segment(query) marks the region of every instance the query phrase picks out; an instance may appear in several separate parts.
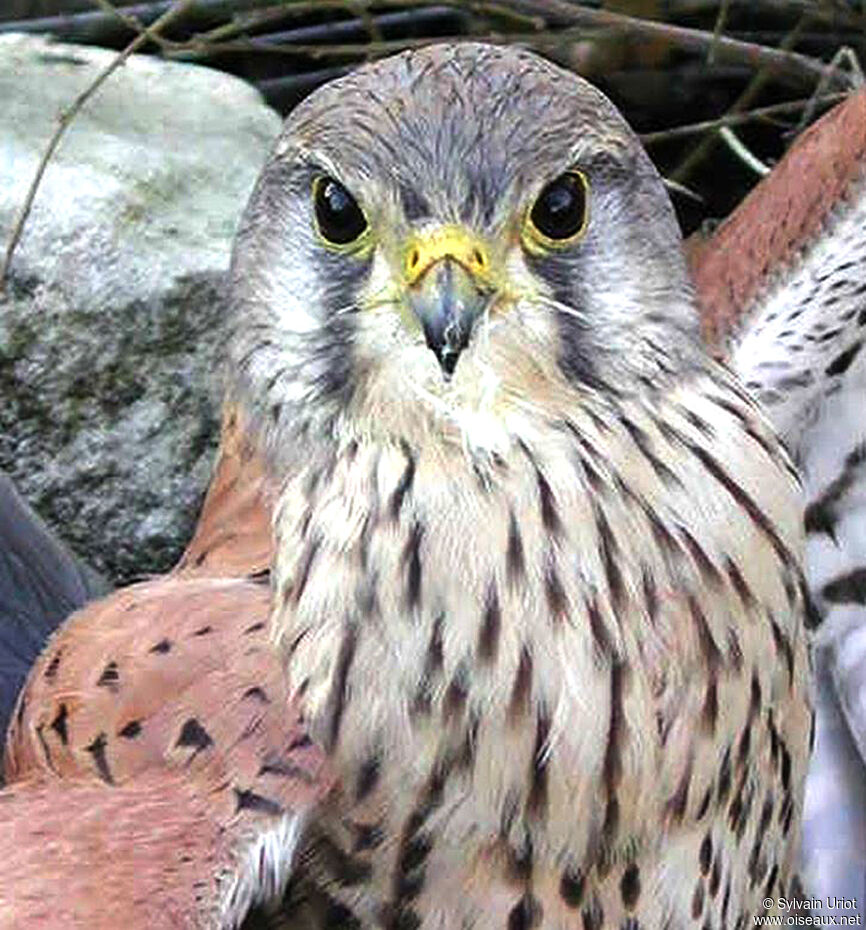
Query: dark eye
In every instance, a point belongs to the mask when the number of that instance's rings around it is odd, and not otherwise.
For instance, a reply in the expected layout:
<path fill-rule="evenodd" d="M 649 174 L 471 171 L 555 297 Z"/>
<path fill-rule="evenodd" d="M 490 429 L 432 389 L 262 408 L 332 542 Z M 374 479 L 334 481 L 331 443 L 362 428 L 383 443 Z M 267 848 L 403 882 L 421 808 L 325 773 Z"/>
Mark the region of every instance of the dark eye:
<path fill-rule="evenodd" d="M 355 199 L 342 184 L 329 177 L 320 177 L 314 182 L 313 193 L 315 214 L 319 232 L 326 241 L 335 245 L 347 245 L 358 239 L 367 229 L 367 221 L 360 207 Z"/>
<path fill-rule="evenodd" d="M 576 171 L 569 171 L 556 178 L 544 187 L 533 205 L 529 218 L 536 231 L 547 239 L 557 242 L 571 239 L 583 230 L 587 219 L 587 202 L 588 184 L 584 175 Z"/>

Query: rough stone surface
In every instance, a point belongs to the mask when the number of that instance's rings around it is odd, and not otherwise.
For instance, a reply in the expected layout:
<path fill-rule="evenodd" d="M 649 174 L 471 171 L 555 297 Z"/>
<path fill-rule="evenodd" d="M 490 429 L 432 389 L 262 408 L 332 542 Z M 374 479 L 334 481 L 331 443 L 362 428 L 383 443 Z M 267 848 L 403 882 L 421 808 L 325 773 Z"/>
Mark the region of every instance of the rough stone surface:
<path fill-rule="evenodd" d="M 224 278 L 236 223 L 281 120 L 243 81 L 203 68 L 134 56 L 108 80 L 74 120 L 46 172 L 14 261 L 5 298 L 0 296 L 0 463 L 41 516 L 79 554 L 116 583 L 171 567 L 189 536 L 212 465 L 217 438 L 218 388 L 215 377 L 224 317 Z M 113 58 L 113 52 L 12 35 L 0 37 L 0 239 L 5 244 L 39 159 L 60 114 Z"/>

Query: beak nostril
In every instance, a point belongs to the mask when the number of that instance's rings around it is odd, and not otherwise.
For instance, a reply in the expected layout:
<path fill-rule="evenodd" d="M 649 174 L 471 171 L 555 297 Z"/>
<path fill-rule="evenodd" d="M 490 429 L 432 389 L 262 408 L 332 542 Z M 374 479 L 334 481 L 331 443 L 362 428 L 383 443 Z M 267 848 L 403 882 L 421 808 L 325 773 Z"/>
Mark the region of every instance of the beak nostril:
<path fill-rule="evenodd" d="M 480 249 L 476 248 L 473 252 L 472 257 L 473 262 L 478 268 L 482 269 L 486 266 L 486 262 L 484 254 L 482 253 Z"/>
<path fill-rule="evenodd" d="M 414 270 L 417 266 L 420 260 L 420 254 L 418 248 L 412 248 L 409 254 L 408 259 L 408 266 L 410 270 Z"/>

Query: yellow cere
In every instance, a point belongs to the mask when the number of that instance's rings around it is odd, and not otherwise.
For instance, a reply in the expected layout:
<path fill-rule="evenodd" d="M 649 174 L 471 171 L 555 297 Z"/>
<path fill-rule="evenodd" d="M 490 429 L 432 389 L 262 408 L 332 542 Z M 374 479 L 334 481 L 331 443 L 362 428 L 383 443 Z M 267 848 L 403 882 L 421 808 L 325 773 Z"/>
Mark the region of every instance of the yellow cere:
<path fill-rule="evenodd" d="M 418 282 L 429 268 L 439 260 L 449 257 L 459 262 L 483 285 L 493 285 L 491 266 L 487 248 L 481 239 L 463 227 L 455 225 L 445 225 L 411 236 L 404 249 L 404 279 L 407 286 L 412 286 Z"/>

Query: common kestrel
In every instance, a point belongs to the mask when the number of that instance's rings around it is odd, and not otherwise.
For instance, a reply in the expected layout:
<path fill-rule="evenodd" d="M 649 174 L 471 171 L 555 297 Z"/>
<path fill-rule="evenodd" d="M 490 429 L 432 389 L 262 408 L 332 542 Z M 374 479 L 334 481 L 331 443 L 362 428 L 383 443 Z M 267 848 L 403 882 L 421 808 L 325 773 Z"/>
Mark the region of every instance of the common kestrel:
<path fill-rule="evenodd" d="M 279 489 L 270 626 L 287 679 L 286 695 L 270 670 L 265 694 L 293 712 L 280 730 L 270 707 L 259 715 L 282 754 L 266 763 L 268 740 L 258 731 L 250 754 L 238 756 L 253 665 L 246 659 L 212 731 L 204 714 L 188 730 L 182 688 L 144 751 L 167 761 L 172 788 L 191 754 L 196 792 L 210 752 L 219 756 L 222 820 L 248 837 L 248 817 L 285 825 L 282 845 L 261 843 L 251 873 L 293 875 L 284 916 L 289 926 L 438 927 L 745 927 L 767 897 L 792 896 L 810 726 L 800 494 L 792 467 L 758 408 L 732 375 L 705 355 L 672 211 L 657 174 L 613 106 L 587 83 L 527 52 L 477 45 L 433 46 L 371 65 L 316 92 L 290 118 L 248 207 L 233 261 L 232 390 L 267 458 L 268 488 Z M 151 676 L 179 641 L 201 658 L 209 631 L 177 621 L 174 638 L 134 640 Z M 313 775 L 292 754 L 311 751 L 310 740 L 327 755 L 340 785 L 319 802 Z M 148 732 L 143 730 L 80 749 L 69 764 L 113 775 L 113 747 Z M 31 709 L 21 706 L 19 738 L 11 746 L 40 752 Z M 49 649 L 24 694 L 51 693 Z M 234 674 L 223 646 L 209 681 Z M 103 686 L 121 685 L 122 662 Z"/>
<path fill-rule="evenodd" d="M 282 489 L 275 517 L 272 631 L 313 740 L 330 756 L 343 786 L 308 827 L 298 861 L 333 913 L 366 927 L 621 927 L 746 926 L 765 898 L 791 894 L 810 726 L 800 497 L 793 468 L 757 407 L 733 377 L 705 355 L 672 209 L 652 164 L 613 106 L 591 85 L 527 52 L 469 44 L 430 47 L 366 67 L 316 92 L 292 114 L 259 181 L 240 229 L 233 262 L 233 390 L 252 415 Z"/>

